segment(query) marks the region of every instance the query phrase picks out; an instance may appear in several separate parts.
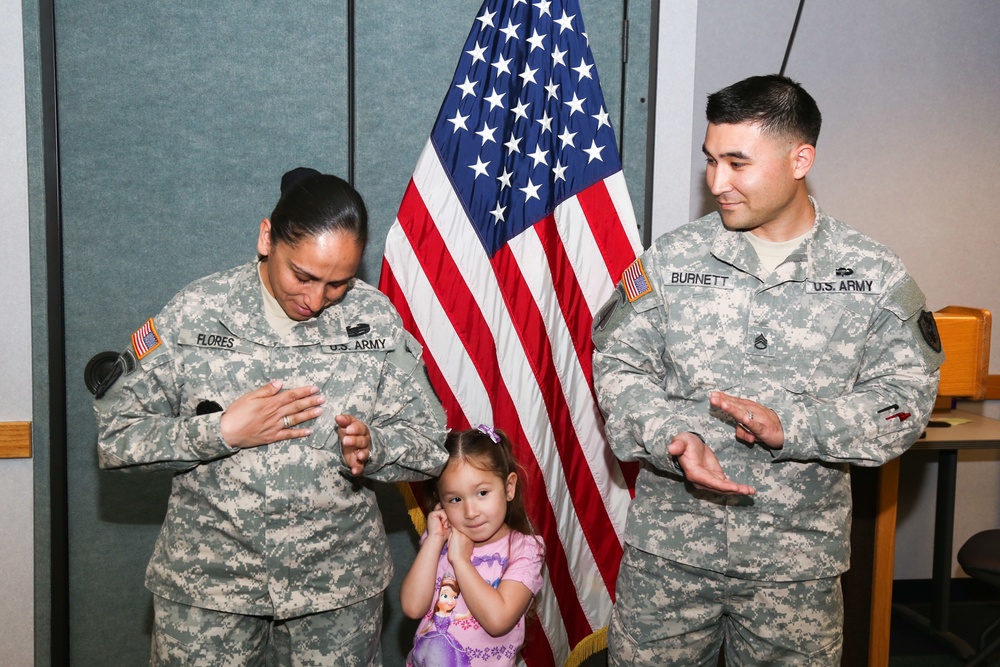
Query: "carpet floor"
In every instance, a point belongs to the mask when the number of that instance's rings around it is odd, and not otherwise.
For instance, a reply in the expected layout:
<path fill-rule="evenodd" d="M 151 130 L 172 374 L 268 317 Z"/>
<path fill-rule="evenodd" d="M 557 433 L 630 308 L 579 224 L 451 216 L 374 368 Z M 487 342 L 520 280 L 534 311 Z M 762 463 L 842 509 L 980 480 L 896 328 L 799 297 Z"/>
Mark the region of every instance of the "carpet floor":
<path fill-rule="evenodd" d="M 889 667 L 960 667 L 965 663 L 946 641 L 934 637 L 900 614 L 893 613 L 890 635 L 890 654 Z M 978 648 L 980 635 L 994 621 L 1000 617 L 1000 602 L 953 602 L 950 611 L 949 629 L 974 649 Z M 911 609 L 926 616 L 930 611 L 930 604 L 909 604 Z M 1000 667 L 1000 649 L 986 662 L 987 667 Z M 1000 633 L 997 628 L 988 640 Z"/>

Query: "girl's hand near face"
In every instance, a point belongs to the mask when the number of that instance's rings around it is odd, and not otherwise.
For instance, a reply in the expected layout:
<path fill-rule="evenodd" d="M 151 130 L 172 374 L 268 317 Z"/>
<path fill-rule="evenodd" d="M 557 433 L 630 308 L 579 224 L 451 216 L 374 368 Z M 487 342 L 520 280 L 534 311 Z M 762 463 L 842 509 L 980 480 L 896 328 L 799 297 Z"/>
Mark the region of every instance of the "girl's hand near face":
<path fill-rule="evenodd" d="M 432 605 L 435 592 L 436 580 L 435 575 L 439 558 L 444 545 L 458 531 L 453 531 L 442 508 L 439 503 L 427 516 L 426 536 L 421 546 L 414 563 L 404 578 L 401 585 L 400 598 L 402 611 L 409 619 L 421 619 Z"/>
<path fill-rule="evenodd" d="M 448 542 L 448 559 L 453 567 L 458 567 L 458 563 L 469 564 L 471 561 L 474 545 L 473 540 L 463 533 L 456 529 L 452 529 Z"/>
<path fill-rule="evenodd" d="M 439 502 L 435 507 L 427 516 L 427 539 L 439 539 L 443 542 L 448 540 L 452 532 L 447 517 Z"/>

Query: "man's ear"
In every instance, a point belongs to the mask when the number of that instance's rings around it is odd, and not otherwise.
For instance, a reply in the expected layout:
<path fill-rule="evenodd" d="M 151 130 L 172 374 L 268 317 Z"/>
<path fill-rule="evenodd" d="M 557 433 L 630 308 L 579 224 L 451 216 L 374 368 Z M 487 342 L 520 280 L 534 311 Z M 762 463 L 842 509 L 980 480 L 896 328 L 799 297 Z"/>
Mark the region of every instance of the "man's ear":
<path fill-rule="evenodd" d="M 811 168 L 814 162 L 816 149 L 813 145 L 806 143 L 802 143 L 793 148 L 791 155 L 793 175 L 796 180 L 800 180 L 804 178 Z"/>

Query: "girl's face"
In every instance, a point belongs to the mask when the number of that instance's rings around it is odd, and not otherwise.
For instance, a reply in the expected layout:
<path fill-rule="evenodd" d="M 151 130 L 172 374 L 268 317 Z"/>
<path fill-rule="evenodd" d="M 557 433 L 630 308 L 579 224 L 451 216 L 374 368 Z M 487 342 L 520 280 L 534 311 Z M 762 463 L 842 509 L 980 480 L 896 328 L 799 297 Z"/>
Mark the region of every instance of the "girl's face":
<path fill-rule="evenodd" d="M 440 501 L 451 527 L 469 537 L 477 547 L 503 538 L 510 531 L 505 522 L 508 502 L 513 498 L 517 481 L 517 473 L 512 473 L 505 479 L 490 471 L 481 469 L 461 459 L 450 460 L 438 481 L 437 488 Z"/>

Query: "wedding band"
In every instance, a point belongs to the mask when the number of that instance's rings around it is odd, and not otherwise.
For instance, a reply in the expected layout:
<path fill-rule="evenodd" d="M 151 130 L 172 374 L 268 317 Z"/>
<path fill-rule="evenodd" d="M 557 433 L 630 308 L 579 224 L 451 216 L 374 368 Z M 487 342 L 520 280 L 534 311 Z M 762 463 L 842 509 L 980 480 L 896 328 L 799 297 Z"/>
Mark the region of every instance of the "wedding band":
<path fill-rule="evenodd" d="M 754 420 L 754 416 L 751 410 L 747 409 L 747 420 L 745 421 L 749 422 Z"/>
<path fill-rule="evenodd" d="M 283 417 L 283 422 L 285 430 L 286 429 L 291 429 L 292 425 L 288 416 L 287 415 Z"/>

